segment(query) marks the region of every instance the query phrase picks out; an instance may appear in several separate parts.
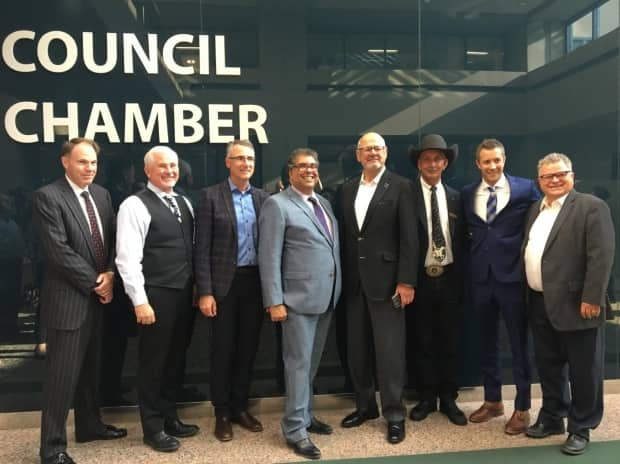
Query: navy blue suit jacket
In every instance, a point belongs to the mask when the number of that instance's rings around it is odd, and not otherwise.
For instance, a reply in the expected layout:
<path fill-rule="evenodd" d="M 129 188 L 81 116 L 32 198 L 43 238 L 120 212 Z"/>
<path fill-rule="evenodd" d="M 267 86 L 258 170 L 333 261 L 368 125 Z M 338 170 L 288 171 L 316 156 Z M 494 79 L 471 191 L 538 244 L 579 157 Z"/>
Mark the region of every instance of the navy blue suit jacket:
<path fill-rule="evenodd" d="M 486 282 L 490 273 L 499 281 L 506 283 L 522 281 L 522 270 L 520 262 L 520 252 L 523 239 L 525 220 L 526 214 L 530 206 L 542 196 L 533 180 L 505 175 L 510 187 L 510 196 L 508 204 L 498 214 L 490 225 L 476 215 L 474 208 L 475 194 L 481 182 L 476 182 L 465 186 L 462 190 L 462 196 L 471 263 L 471 275 L 474 282 Z"/>

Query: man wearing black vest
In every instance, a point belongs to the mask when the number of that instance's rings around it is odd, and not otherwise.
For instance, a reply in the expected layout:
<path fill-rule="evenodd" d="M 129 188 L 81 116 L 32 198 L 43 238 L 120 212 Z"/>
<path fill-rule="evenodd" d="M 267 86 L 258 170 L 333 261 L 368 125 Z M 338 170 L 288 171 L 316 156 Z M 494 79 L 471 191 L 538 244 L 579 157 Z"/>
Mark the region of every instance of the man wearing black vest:
<path fill-rule="evenodd" d="M 156 146 L 147 152 L 144 158 L 145 172 L 148 179 L 147 187 L 126 199 L 119 208 L 118 218 L 116 263 L 126 291 L 134 306 L 139 332 L 138 400 L 145 444 L 157 451 L 169 452 L 178 449 L 181 443 L 174 437 L 191 437 L 199 431 L 198 426 L 181 423 L 176 412 L 176 382 L 179 363 L 185 349 L 185 337 L 192 310 L 192 255 L 194 222 L 190 201 L 172 191 L 179 177 L 178 156 L 170 147 Z"/>

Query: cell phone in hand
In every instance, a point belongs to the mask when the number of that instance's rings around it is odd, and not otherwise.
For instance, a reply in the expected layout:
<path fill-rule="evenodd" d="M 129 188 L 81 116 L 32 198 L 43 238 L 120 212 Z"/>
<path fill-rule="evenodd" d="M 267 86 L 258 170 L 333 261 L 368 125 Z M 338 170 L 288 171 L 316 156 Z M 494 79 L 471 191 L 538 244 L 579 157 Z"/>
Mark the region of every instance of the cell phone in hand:
<path fill-rule="evenodd" d="M 402 305 L 400 294 L 397 291 L 391 298 L 392 305 L 394 309 L 401 309 Z"/>

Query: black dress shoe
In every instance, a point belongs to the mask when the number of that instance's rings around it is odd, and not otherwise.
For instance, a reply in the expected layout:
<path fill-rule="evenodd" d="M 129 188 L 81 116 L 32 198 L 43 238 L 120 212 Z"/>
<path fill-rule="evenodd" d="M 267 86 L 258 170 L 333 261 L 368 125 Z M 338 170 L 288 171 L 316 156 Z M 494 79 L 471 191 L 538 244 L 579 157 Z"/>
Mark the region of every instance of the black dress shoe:
<path fill-rule="evenodd" d="M 263 432 L 263 427 L 260 421 L 253 416 L 247 411 L 243 411 L 237 415 L 231 417 L 231 422 L 239 424 L 242 427 L 252 432 Z"/>
<path fill-rule="evenodd" d="M 311 459 L 320 459 L 321 455 L 320 449 L 316 447 L 309 438 L 306 438 L 289 444 L 293 449 L 295 453 L 306 458 Z"/>
<path fill-rule="evenodd" d="M 440 405 L 439 409 L 443 414 L 447 416 L 450 421 L 454 424 L 459 426 L 463 426 L 467 425 L 467 419 L 462 411 L 459 409 L 454 400 L 450 400 L 448 401 L 440 401 Z"/>
<path fill-rule="evenodd" d="M 392 421 L 388 422 L 387 431 L 387 441 L 392 444 L 396 444 L 402 442 L 405 437 L 405 421 L 404 420 L 400 421 Z"/>
<path fill-rule="evenodd" d="M 368 412 L 363 412 L 356 410 L 354 412 L 346 416 L 341 422 L 341 426 L 344 428 L 349 428 L 356 427 L 361 425 L 368 420 L 375 419 L 379 417 L 378 411 Z"/>
<path fill-rule="evenodd" d="M 535 424 L 527 428 L 525 433 L 527 437 L 536 438 L 544 438 L 553 435 L 557 435 L 565 433 L 565 429 L 563 421 L 551 422 L 553 421 L 544 421 L 538 420 Z"/>
<path fill-rule="evenodd" d="M 229 417 L 225 416 L 216 417 L 216 423 L 214 433 L 215 437 L 220 441 L 224 442 L 229 441 L 233 439 L 233 434 L 231 422 Z"/>
<path fill-rule="evenodd" d="M 310 424 L 306 429 L 308 432 L 323 435 L 329 435 L 333 433 L 333 428 L 329 425 L 319 420 L 314 416 L 312 416 Z"/>
<path fill-rule="evenodd" d="M 416 421 L 421 421 L 425 419 L 429 414 L 437 410 L 437 403 L 436 398 L 432 400 L 422 400 L 414 407 L 412 409 L 409 416 L 411 420 Z"/>
<path fill-rule="evenodd" d="M 41 459 L 41 464 L 75 464 L 75 461 L 65 452 L 60 452 L 53 456 Z"/>
<path fill-rule="evenodd" d="M 576 434 L 569 434 L 569 435 L 564 444 L 562 445 L 561 450 L 564 453 L 570 455 L 579 455 L 585 452 L 588 444 L 588 439 Z"/>
<path fill-rule="evenodd" d="M 146 445 L 150 446 L 153 450 L 161 452 L 172 452 L 177 450 L 180 446 L 180 442 L 175 438 L 167 434 L 163 431 L 161 431 L 156 434 L 151 436 L 144 436 L 143 441 Z"/>
<path fill-rule="evenodd" d="M 190 437 L 195 435 L 199 432 L 200 428 L 196 425 L 190 424 L 185 424 L 180 421 L 181 420 L 176 419 L 172 420 L 166 420 L 164 424 L 164 429 L 165 433 L 174 437 L 181 438 L 185 438 Z"/>
<path fill-rule="evenodd" d="M 118 428 L 112 425 L 104 424 L 104 428 L 101 430 L 92 434 L 85 434 L 79 433 L 76 429 L 76 435 L 75 433 L 77 443 L 82 443 L 99 440 L 110 440 L 122 438 L 127 436 L 127 430 L 124 428 Z"/>

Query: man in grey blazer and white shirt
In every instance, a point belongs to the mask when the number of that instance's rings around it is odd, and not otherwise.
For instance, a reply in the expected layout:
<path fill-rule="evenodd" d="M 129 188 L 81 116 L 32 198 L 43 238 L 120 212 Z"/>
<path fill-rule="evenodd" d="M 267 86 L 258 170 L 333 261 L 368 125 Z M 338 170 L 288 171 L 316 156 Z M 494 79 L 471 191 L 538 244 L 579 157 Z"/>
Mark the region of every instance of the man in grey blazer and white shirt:
<path fill-rule="evenodd" d="M 259 220 L 259 238 L 258 257 L 264 302 L 272 321 L 282 321 L 283 357 L 285 371 L 286 397 L 285 415 L 281 423 L 283 433 L 287 442 L 297 454 L 312 459 L 320 459 L 320 451 L 308 437 L 308 433 L 331 434 L 333 428 L 314 417 L 312 410 L 312 385 L 320 361 L 334 308 L 341 293 L 341 272 L 337 222 L 329 204 L 324 198 L 313 192 L 319 179 L 318 154 L 309 148 L 301 148 L 293 151 L 288 160 L 290 187 L 264 201 Z"/>
<path fill-rule="evenodd" d="M 535 439 L 565 433 L 564 417 L 568 417 L 568 437 L 561 448 L 564 453 L 571 455 L 581 454 L 586 450 L 590 431 L 598 426 L 602 418 L 603 408 L 604 312 L 607 286 L 614 258 L 615 234 L 610 212 L 605 202 L 593 196 L 575 191 L 571 160 L 565 155 L 553 152 L 538 162 L 538 180 L 545 197 L 531 206 L 527 217 L 523 252 L 528 288 L 528 317 L 532 330 L 536 359 L 543 395 L 542 407 L 535 424 L 527 429 L 526 435 Z"/>

